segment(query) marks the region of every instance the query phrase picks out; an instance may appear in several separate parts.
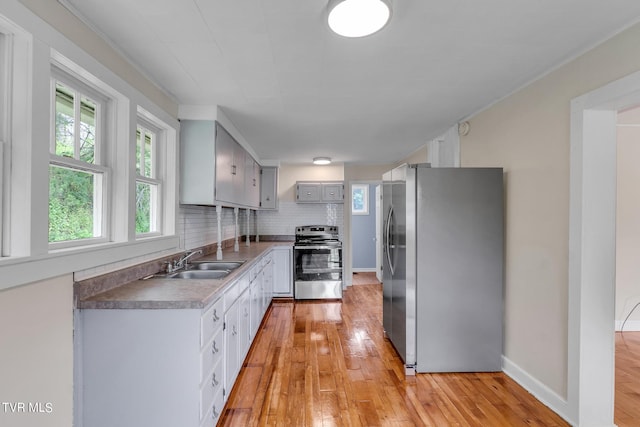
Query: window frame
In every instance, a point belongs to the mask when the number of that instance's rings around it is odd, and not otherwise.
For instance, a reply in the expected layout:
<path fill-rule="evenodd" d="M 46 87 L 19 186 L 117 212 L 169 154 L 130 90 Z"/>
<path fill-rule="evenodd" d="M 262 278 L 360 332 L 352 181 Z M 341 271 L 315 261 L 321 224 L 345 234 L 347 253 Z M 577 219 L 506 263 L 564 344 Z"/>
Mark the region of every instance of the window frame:
<path fill-rule="evenodd" d="M 94 269 L 110 268 L 121 263 L 128 265 L 141 260 L 155 259 L 159 253 L 176 252 L 181 246 L 178 222 L 178 147 L 180 123 L 173 111 L 173 103 L 152 91 L 148 93 L 124 79 L 92 54 L 55 28 L 48 25 L 20 2 L 15 2 L 0 11 L 0 30 L 9 42 L 9 61 L 0 63 L 0 69 L 8 69 L 7 82 L 10 90 L 0 95 L 0 102 L 8 92 L 7 113 L 3 154 L 4 166 L 1 172 L 4 176 L 3 245 L 0 261 L 0 290 Z M 111 218 L 106 223 L 110 228 L 107 242 L 94 244 L 75 240 L 69 248 L 51 248 L 48 241 L 48 207 L 51 107 L 51 71 L 54 66 L 64 73 L 89 85 L 109 99 L 106 109 L 107 119 L 104 130 L 109 142 L 104 151 L 105 166 L 110 167 L 109 185 L 105 190 L 110 197 L 108 211 Z M 136 111 L 149 112 L 148 118 L 162 130 L 160 137 L 163 147 L 160 153 L 159 164 L 163 174 L 162 235 L 136 240 L 132 207 L 135 171 L 132 167 L 131 137 L 135 137 Z"/>
<path fill-rule="evenodd" d="M 352 215 L 369 215 L 369 184 L 352 184 L 351 191 L 351 211 Z M 355 196 L 358 192 L 362 194 L 363 203 L 362 207 L 356 207 L 354 203 L 355 201 Z"/>
<path fill-rule="evenodd" d="M 52 63 L 50 77 L 50 122 L 49 157 L 49 167 L 61 167 L 77 171 L 90 173 L 99 178 L 99 185 L 94 185 L 94 235 L 99 227 L 99 236 L 88 238 L 51 242 L 47 237 L 49 251 L 111 242 L 111 203 L 113 198 L 110 190 L 112 186 L 111 180 L 112 170 L 108 163 L 110 142 L 106 130 L 110 125 L 108 112 L 111 98 L 94 85 L 86 82 L 79 77 L 63 69 Z M 95 126 L 96 138 L 94 148 L 94 163 L 55 154 L 56 146 L 56 83 L 62 84 L 75 92 L 74 105 L 79 106 L 84 95 L 96 103 Z M 78 155 L 76 146 L 79 136 L 76 132 L 74 136 L 74 153 Z M 79 122 L 80 110 L 74 109 L 74 121 Z M 95 225 L 98 219 L 99 225 Z"/>
<path fill-rule="evenodd" d="M 140 183 L 155 187 L 155 201 L 153 195 L 151 200 L 152 206 L 152 218 L 150 222 L 153 224 L 150 231 L 138 233 L 135 224 L 137 216 L 137 203 L 134 202 L 134 230 L 135 238 L 139 239 L 163 235 L 165 231 L 163 228 L 163 212 L 165 207 L 164 186 L 164 182 L 165 172 L 161 165 L 161 155 L 164 151 L 165 147 L 164 141 L 166 137 L 165 132 L 147 112 L 139 111 L 136 126 L 136 136 L 134 140 L 137 149 L 138 143 L 137 134 L 141 129 L 152 134 L 152 155 L 151 159 L 152 171 L 152 176 L 144 176 L 144 136 L 147 133 L 141 133 L 141 144 L 140 157 L 141 171 L 140 174 L 136 168 L 135 176 L 134 193 L 137 197 L 137 184 Z M 138 161 L 137 155 L 137 151 L 134 150 L 134 163 Z"/>

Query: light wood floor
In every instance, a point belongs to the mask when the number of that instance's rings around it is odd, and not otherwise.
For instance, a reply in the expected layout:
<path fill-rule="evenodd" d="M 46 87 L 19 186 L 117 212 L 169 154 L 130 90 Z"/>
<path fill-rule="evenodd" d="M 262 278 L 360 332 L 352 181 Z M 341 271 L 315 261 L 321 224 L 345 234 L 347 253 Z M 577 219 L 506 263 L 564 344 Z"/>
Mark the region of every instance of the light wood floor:
<path fill-rule="evenodd" d="M 565 426 L 569 425 L 503 373 L 455 374 L 422 374 L 405 377 L 403 365 L 389 341 L 384 338 L 381 323 L 381 286 L 371 273 L 354 275 L 354 285 L 345 291 L 342 302 L 307 302 L 275 301 L 260 329 L 219 422 L 221 426 L 385 426 Z M 627 398 L 616 400 L 616 421 L 619 426 L 638 425 L 638 387 L 629 387 Z M 638 362 L 616 381 L 638 379 Z M 632 348 L 629 333 L 624 333 L 626 344 Z M 634 420 L 636 424 L 625 424 L 626 420 Z M 618 409 L 618 403 L 623 403 L 624 409 Z"/>
<path fill-rule="evenodd" d="M 616 353 L 615 388 L 615 397 L 614 420 L 618 427 L 635 427 L 640 426 L 640 332 L 617 332 L 615 337 Z"/>

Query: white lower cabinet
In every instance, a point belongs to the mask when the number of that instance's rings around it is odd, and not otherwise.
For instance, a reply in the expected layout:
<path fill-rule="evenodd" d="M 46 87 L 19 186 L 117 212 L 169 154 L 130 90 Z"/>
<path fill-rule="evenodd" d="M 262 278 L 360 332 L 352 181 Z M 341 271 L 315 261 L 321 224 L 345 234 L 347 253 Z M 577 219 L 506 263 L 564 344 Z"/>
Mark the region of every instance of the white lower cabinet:
<path fill-rule="evenodd" d="M 224 402 L 224 364 L 221 356 L 218 360 L 210 373 L 205 378 L 200 390 L 200 414 L 202 421 L 209 420 L 212 417 L 207 415 L 215 405 L 215 400 L 219 394 L 222 398 L 222 402 Z M 217 410 L 211 414 L 221 413 L 222 406 L 218 405 Z"/>
<path fill-rule="evenodd" d="M 250 328 L 250 293 L 249 289 L 246 289 L 241 296 L 239 300 L 239 325 L 240 329 L 239 336 L 239 352 L 242 359 L 246 356 L 252 342 L 252 336 Z"/>
<path fill-rule="evenodd" d="M 293 250 L 292 246 L 275 246 L 271 252 L 273 259 L 273 296 L 278 297 L 293 297 L 293 269 L 292 265 Z"/>
<path fill-rule="evenodd" d="M 81 396 L 77 404 L 81 405 L 81 419 L 75 424 L 90 427 L 135 427 L 147 425 L 156 427 L 189 426 L 200 426 L 207 416 L 214 400 L 205 401 L 211 394 L 207 388 L 209 384 L 209 373 L 218 369 L 223 355 L 222 324 L 207 337 L 205 344 L 201 343 L 201 324 L 206 322 L 200 309 L 93 309 L 80 311 L 79 317 L 82 324 L 82 339 L 79 384 Z M 214 355 L 213 348 L 220 350 Z"/>
<path fill-rule="evenodd" d="M 263 317 L 271 302 L 273 295 L 274 271 L 274 266 L 273 257 L 274 252 L 273 251 L 263 258 L 263 266 L 261 278 L 262 282 L 262 296 L 261 305 L 259 313 L 260 320 Z"/>
<path fill-rule="evenodd" d="M 77 331 L 81 331 L 78 370 L 78 385 L 81 389 L 79 400 L 81 418 L 76 424 L 91 427 L 136 427 L 143 426 L 166 427 L 202 427 L 215 425 L 220 415 L 271 299 L 274 270 L 278 268 L 277 257 L 272 257 L 273 251 L 269 251 L 231 285 L 211 304 L 203 309 L 86 309 L 79 312 L 78 319 L 82 324 Z"/>
<path fill-rule="evenodd" d="M 262 279 L 261 275 L 257 275 L 251 283 L 250 286 L 250 333 L 252 341 L 255 336 L 260 325 L 262 318 L 261 312 L 263 295 L 262 283 Z"/>
<path fill-rule="evenodd" d="M 239 370 L 240 361 L 239 360 L 239 304 L 237 300 L 225 313 L 225 328 L 224 332 L 225 352 L 225 388 L 232 385 Z"/>
<path fill-rule="evenodd" d="M 224 407 L 225 402 L 223 392 L 221 389 L 214 397 L 211 404 L 208 408 L 208 410 L 205 416 L 201 422 L 200 427 L 210 427 L 215 426 L 221 414 Z"/>

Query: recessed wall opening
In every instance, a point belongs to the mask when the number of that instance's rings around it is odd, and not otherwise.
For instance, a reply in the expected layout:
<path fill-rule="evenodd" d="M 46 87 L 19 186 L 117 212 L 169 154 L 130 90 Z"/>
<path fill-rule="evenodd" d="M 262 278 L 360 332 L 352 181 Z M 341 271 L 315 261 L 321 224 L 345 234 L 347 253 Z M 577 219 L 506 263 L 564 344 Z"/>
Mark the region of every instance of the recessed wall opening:
<path fill-rule="evenodd" d="M 640 253 L 640 185 L 640 170 L 637 166 L 640 159 L 640 106 L 617 112 L 617 136 L 616 175 L 617 179 L 616 198 L 616 230 L 615 315 L 615 377 L 614 420 L 618 426 L 623 426 L 637 424 L 640 417 L 640 409 L 637 409 L 637 391 L 640 387 L 640 379 L 634 374 L 640 365 L 640 265 L 637 258 Z"/>
<path fill-rule="evenodd" d="M 616 314 L 616 204 L 617 174 L 616 155 L 618 114 L 640 104 L 640 73 L 635 73 L 574 99 L 571 104 L 570 226 L 569 259 L 569 322 L 568 355 L 568 408 L 573 424 L 580 426 L 614 426 L 614 389 L 615 345 L 614 334 Z"/>

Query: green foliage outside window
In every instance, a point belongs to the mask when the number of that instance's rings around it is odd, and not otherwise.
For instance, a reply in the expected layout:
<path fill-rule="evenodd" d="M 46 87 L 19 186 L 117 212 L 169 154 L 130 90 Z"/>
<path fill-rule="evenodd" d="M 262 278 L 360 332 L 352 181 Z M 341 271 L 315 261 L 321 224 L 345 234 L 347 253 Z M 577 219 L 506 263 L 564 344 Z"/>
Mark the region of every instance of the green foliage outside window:
<path fill-rule="evenodd" d="M 154 210 L 156 206 L 155 202 L 156 198 L 157 185 L 146 182 L 142 182 L 138 180 L 136 183 L 136 234 L 148 233 L 157 231 L 156 228 Z M 151 131 L 139 126 L 137 130 L 136 145 L 136 171 L 138 176 L 153 179 L 155 179 L 154 160 L 155 139 L 154 135 Z"/>
<path fill-rule="evenodd" d="M 51 166 L 50 170 L 49 207 L 49 242 L 56 242 L 81 239 L 94 237 L 93 210 L 94 177 L 92 173 Z"/>
<path fill-rule="evenodd" d="M 136 234 L 152 232 L 151 215 L 151 185 L 145 183 L 137 182 L 136 185 Z"/>
<path fill-rule="evenodd" d="M 103 178 L 102 171 L 94 166 L 100 164 L 96 133 L 98 122 L 98 104 L 86 96 L 60 82 L 55 83 L 55 139 L 52 144 L 52 153 L 59 157 L 50 164 L 49 176 L 49 243 L 60 242 L 100 237 L 101 233 L 102 212 L 96 211 L 102 207 Z M 155 163 L 156 133 L 138 125 L 136 140 L 136 206 L 135 220 L 136 234 L 152 233 L 157 231 L 157 208 L 160 183 L 156 176 Z"/>

